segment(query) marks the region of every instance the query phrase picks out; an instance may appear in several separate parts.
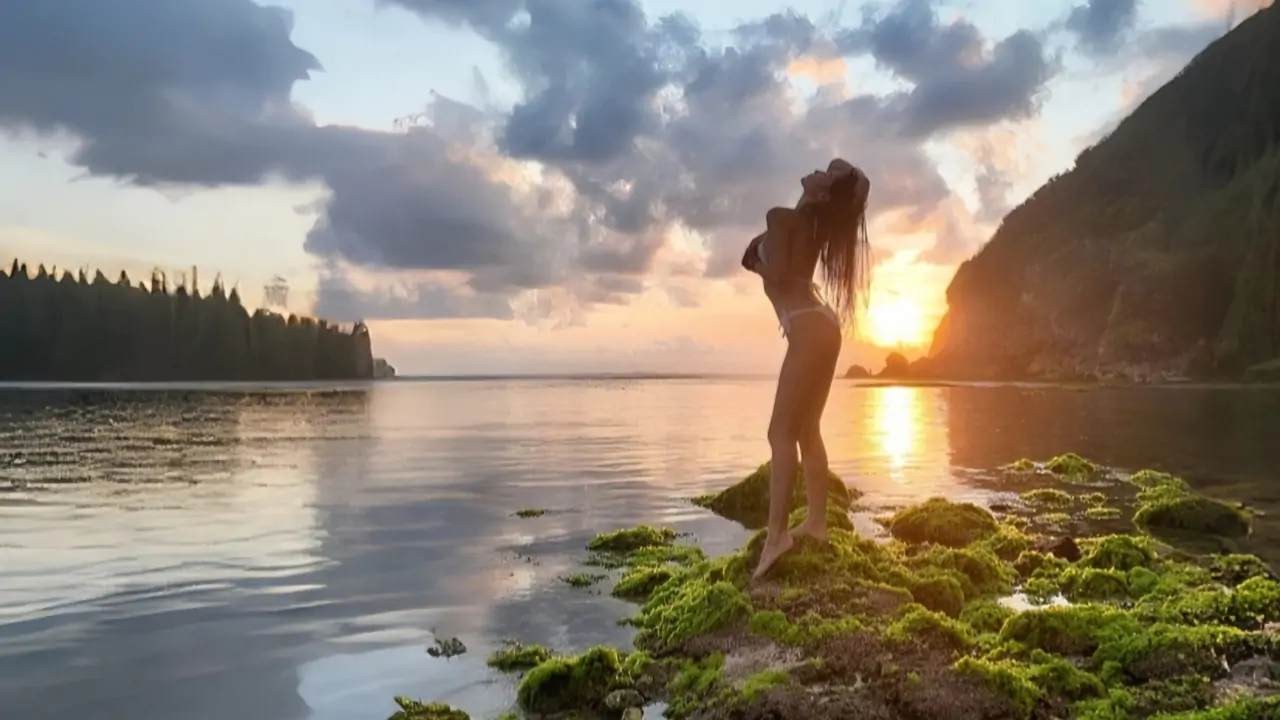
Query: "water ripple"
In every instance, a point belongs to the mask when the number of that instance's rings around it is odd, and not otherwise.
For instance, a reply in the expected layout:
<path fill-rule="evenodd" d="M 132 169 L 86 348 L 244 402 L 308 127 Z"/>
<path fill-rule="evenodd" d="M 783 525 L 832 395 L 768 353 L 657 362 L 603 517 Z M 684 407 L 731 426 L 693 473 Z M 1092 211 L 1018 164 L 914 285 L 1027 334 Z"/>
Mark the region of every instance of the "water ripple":
<path fill-rule="evenodd" d="M 635 523 L 667 524 L 690 534 L 712 554 L 737 548 L 749 534 L 688 503 L 688 498 L 729 485 L 768 457 L 764 433 L 774 389 L 768 382 L 729 380 L 510 380 L 384 384 L 335 390 L 274 388 L 264 394 L 239 387 L 122 391 L 0 390 L 0 705 L 17 717 L 96 714 L 145 720 L 171 717 L 176 706 L 188 720 L 382 719 L 391 712 L 390 696 L 403 693 L 454 703 L 480 717 L 492 717 L 514 702 L 512 680 L 491 674 L 482 661 L 507 636 L 573 651 L 598 643 L 629 643 L 632 631 L 615 623 L 634 608 L 607 596 L 569 587 L 557 578 L 577 570 L 593 533 Z M 1280 392 L 1203 389 L 1083 392 L 1040 387 L 870 388 L 841 383 L 834 388 L 824 428 L 834 469 L 865 493 L 872 510 L 855 518 L 862 532 L 878 531 L 871 519 L 879 510 L 937 495 L 986 501 L 990 468 L 1023 456 L 1044 457 L 1070 449 L 1120 467 L 1157 466 L 1187 475 L 1193 483 L 1273 511 L 1258 522 L 1259 542 L 1277 549 L 1279 447 L 1270 436 L 1280 420 Z M 424 653 L 436 634 L 463 637 L 469 653 L 445 663 Z M 513 512 L 529 506 L 553 510 L 540 518 L 519 519 Z"/>

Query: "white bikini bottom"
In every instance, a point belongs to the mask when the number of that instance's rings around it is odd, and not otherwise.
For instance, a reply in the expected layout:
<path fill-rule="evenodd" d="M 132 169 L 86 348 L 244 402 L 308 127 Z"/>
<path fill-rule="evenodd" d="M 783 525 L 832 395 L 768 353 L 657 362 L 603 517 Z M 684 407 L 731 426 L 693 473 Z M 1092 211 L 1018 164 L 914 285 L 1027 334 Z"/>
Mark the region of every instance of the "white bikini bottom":
<path fill-rule="evenodd" d="M 835 325 L 839 328 L 839 321 L 833 310 L 827 304 L 822 304 L 790 310 L 778 313 L 783 335 L 785 337 L 789 335 L 793 318 L 798 315 L 811 312 L 815 312 L 820 313 L 826 317 Z"/>

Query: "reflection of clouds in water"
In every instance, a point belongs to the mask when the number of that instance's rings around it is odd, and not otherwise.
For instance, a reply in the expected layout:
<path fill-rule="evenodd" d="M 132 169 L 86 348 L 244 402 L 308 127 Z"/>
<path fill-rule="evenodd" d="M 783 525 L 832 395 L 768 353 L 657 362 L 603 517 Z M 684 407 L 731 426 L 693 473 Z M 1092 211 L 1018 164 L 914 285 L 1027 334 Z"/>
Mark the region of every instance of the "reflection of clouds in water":
<path fill-rule="evenodd" d="M 0 574 L 0 606 L 52 602 L 64 586 L 97 594 L 98 600 L 65 602 L 57 611 L 0 619 L 0 705 L 22 717 L 94 710 L 144 720 L 171 717 L 175 706 L 190 720 L 386 717 L 394 693 L 451 701 L 485 718 L 509 704 L 512 683 L 479 667 L 505 635 L 571 652 L 599 643 L 627 645 L 632 631 L 615 623 L 635 608 L 608 597 L 609 580 L 595 587 L 602 595 L 566 586 L 556 576 L 577 572 L 592 534 L 645 522 L 689 531 L 712 556 L 737 549 L 750 533 L 687 503 L 690 496 L 723 489 L 767 457 L 764 430 L 774 390 L 772 382 L 708 381 L 614 383 L 531 382 L 379 384 L 368 399 L 280 399 L 229 409 L 193 395 L 185 421 L 164 420 L 160 448 L 148 456 L 136 436 L 121 453 L 133 478 L 149 472 L 145 463 L 202 478 L 199 484 L 71 485 L 21 494 L 31 500 L 4 505 L 0 534 L 24 524 L 33 534 L 0 538 L 0 552 L 38 553 L 35 536 L 62 554 L 56 571 L 22 583 L 41 592 L 14 601 L 15 575 Z M 1280 394 L 1141 395 L 989 388 L 868 388 L 840 382 L 834 389 L 824 426 L 834 469 L 863 491 L 872 506 L 979 494 L 957 468 L 991 467 L 1023 455 L 1042 457 L 1070 449 L 1129 466 L 1158 457 L 1172 470 L 1200 467 L 1248 478 L 1280 464 L 1280 446 L 1265 441 L 1280 411 Z M 76 562 L 68 545 L 82 536 L 98 538 L 95 559 L 144 570 L 96 584 L 97 565 Z M 425 654 L 434 632 L 463 639 L 470 652 L 445 664 Z M 97 473 L 113 470 L 110 448 L 100 443 L 90 465 Z M 553 510 L 538 519 L 512 517 L 524 506 Z M 0 407 L 0 436 L 17 423 Z M 28 559 L 26 573 L 40 573 L 41 566 Z"/>
<path fill-rule="evenodd" d="M 305 707 L 296 694 L 295 655 L 335 607 L 316 578 L 327 566 L 318 550 L 313 481 L 323 455 L 362 433 L 364 393 L 247 398 L 232 394 L 163 395 L 145 392 L 85 406 L 51 411 L 67 441 L 60 454 L 80 458 L 96 479 L 92 483 L 44 485 L 29 493 L 34 505 L 0 507 L 0 537 L 6 571 L 0 577 L 0 704 L 23 717 L 75 714 L 90 708 L 114 717 L 170 717 L 177 706 L 189 720 L 269 717 L 279 720 L 305 717 Z M 22 434 L 34 439 L 26 463 L 41 484 L 57 478 L 38 464 L 44 432 L 38 416 Z M 100 447 L 103 427 L 117 431 L 115 453 Z"/>
<path fill-rule="evenodd" d="M 478 718 L 494 717 L 512 707 L 515 701 L 515 684 L 512 677 L 499 675 L 485 666 L 484 655 L 473 651 L 447 660 L 429 657 L 420 647 L 401 647 L 349 654 L 334 655 L 299 666 L 298 694 L 311 709 L 306 720 L 351 720 L 361 718 L 384 718 L 392 714 L 395 708 L 392 698 L 397 695 L 416 697 L 428 694 L 436 701 L 448 703 Z"/>
<path fill-rule="evenodd" d="M 37 485 L 27 496 L 36 506 L 0 505 L 0 546 L 4 548 L 4 574 L 0 578 L 0 619 L 85 611 L 81 604 L 100 599 L 109 608 L 111 596 L 138 588 L 176 588 L 303 574 L 322 561 L 314 552 L 317 521 L 313 509 L 314 451 L 307 442 L 343 426 L 342 415 L 363 413 L 359 393 L 311 403 L 247 402 L 225 395 L 196 396 L 176 404 L 173 398 L 145 393 L 125 396 L 123 402 L 62 409 L 20 427 L 8 411 L 2 426 L 8 452 L 27 461 L 10 474 Z M 68 457 L 97 480 L 72 484 L 58 483 Z M 326 416 L 319 432 L 299 427 L 311 412 Z M 61 438 L 55 463 L 42 463 L 54 438 Z M 274 434 L 296 438 L 292 441 L 261 442 Z"/>

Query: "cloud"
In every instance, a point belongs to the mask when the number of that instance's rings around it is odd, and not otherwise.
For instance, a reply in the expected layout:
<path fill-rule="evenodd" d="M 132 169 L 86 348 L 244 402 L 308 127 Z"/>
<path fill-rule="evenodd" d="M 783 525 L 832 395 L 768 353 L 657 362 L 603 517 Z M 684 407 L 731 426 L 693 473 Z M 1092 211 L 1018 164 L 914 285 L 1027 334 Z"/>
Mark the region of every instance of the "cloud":
<path fill-rule="evenodd" d="M 82 141 L 70 160 L 94 174 L 120 177 L 142 185 L 164 182 L 209 185 L 259 182 L 269 171 L 286 172 L 294 168 L 275 162 L 290 149 L 294 133 L 310 123 L 290 102 L 291 86 L 321 67 L 314 56 L 291 43 L 292 18 L 286 10 L 261 7 L 247 0 L 102 0 L 85 4 L 21 1 L 0 3 L 0 127 L 70 132 Z"/>
<path fill-rule="evenodd" d="M 1057 68 L 1034 34 L 1023 30 L 993 41 L 964 20 L 943 25 L 927 1 L 906 0 L 864 17 L 857 28 L 841 28 L 787 12 L 740 24 L 725 47 L 710 44 L 696 25 L 681 15 L 649 17 L 635 0 L 377 0 L 475 33 L 499 47 L 522 92 L 514 107 L 489 111 L 435 96 L 415 126 L 396 133 L 318 124 L 292 100 L 292 86 L 322 68 L 318 58 L 292 43 L 290 14 L 246 0 L 101 0 L 70 12 L 61 1 L 0 3 L 0 130 L 71 134 L 79 143 L 67 159 L 92 174 L 150 186 L 251 185 L 277 179 L 321 182 L 328 190 L 304 245 L 322 264 L 318 306 L 337 317 L 554 317 L 572 324 L 593 306 L 625 303 L 642 291 L 675 230 L 695 232 L 707 242 L 703 273 L 716 278 L 737 271 L 736 256 L 769 207 L 796 197 L 799 177 L 837 155 L 847 156 L 873 177 L 873 212 L 935 213 L 952 192 L 920 144 L 938 133 L 1036 114 L 1038 98 Z M 852 97 L 835 78 L 846 56 L 868 55 L 907 83 L 906 90 Z M 454 284 L 394 283 L 368 288 L 348 276 L 355 272 L 452 272 L 464 279 Z M 787 71 L 821 76 L 825 86 L 799 110 Z"/>
<path fill-rule="evenodd" d="M 477 293 L 464 286 L 466 282 L 452 281 L 444 278 L 415 280 L 397 278 L 376 280 L 370 283 L 357 283 L 358 271 L 331 265 L 321 270 L 316 299 L 316 312 L 323 317 L 343 318 L 360 317 L 372 320 L 400 320 L 426 317 L 440 319 L 473 319 L 478 318 L 513 319 L 515 314 L 505 296 L 489 293 Z"/>
<path fill-rule="evenodd" d="M 1223 30 L 1231 28 L 1261 10 L 1274 5 L 1274 0 L 1196 0 L 1195 5 L 1204 14 L 1212 18 L 1223 20 Z"/>
<path fill-rule="evenodd" d="M 976 26 L 962 19 L 943 25 L 931 0 L 902 0 L 886 10 L 875 6 L 865 9 L 861 27 L 841 35 L 841 46 L 850 51 L 869 51 L 879 64 L 914 86 L 896 103 L 902 130 L 910 137 L 924 137 L 945 129 L 986 124 L 1005 119 L 1021 119 L 1035 114 L 1042 91 L 1058 69 L 1035 34 L 1023 29 L 991 44 Z"/>
<path fill-rule="evenodd" d="M 1067 29 L 1077 35 L 1082 46 L 1089 52 L 1099 54 L 1110 54 L 1117 51 L 1126 35 L 1134 29 L 1137 18 L 1138 6 L 1137 0 L 1087 0 L 1085 4 L 1074 7 L 1068 15 L 1065 24 Z"/>
<path fill-rule="evenodd" d="M 633 1 L 472 4 L 434 0 L 386 0 L 431 19 L 466 26 L 500 47 L 525 91 L 498 131 L 501 151 L 559 168 L 610 228 L 633 234 L 676 223 L 706 234 L 710 243 L 709 276 L 735 272 L 742 239 L 759 224 L 761 211 L 798 194 L 797 177 L 840 154 L 848 154 L 873 177 L 874 208 L 878 213 L 906 207 L 932 209 L 951 191 L 919 145 L 935 132 L 1035 114 L 1039 93 L 1056 70 L 1033 34 L 1019 31 L 992 44 L 970 23 L 942 24 L 928 2 L 905 0 L 881 13 L 866 13 L 859 28 L 827 31 L 797 13 L 780 13 L 735 27 L 729 47 L 710 47 L 695 25 L 680 15 L 649 19 Z M 828 87 L 799 114 L 787 73 L 807 73 L 830 85 L 845 55 L 870 55 L 909 83 L 911 89 L 883 96 L 846 97 Z M 631 246 L 634 271 L 658 249 L 653 242 Z"/>

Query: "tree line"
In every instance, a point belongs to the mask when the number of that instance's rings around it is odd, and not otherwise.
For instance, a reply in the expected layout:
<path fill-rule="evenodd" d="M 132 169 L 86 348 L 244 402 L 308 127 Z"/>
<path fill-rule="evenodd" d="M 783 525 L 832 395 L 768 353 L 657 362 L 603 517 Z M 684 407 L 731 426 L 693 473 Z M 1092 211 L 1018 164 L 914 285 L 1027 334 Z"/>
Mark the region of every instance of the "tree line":
<path fill-rule="evenodd" d="M 185 278 L 172 286 L 162 271 L 153 271 L 149 283 L 133 283 L 124 271 L 114 283 L 99 271 L 92 274 L 49 271 L 42 265 L 33 273 L 16 259 L 6 273 L 0 270 L 0 381 L 152 382 L 167 381 L 294 381 L 372 378 L 373 368 L 369 331 L 362 322 L 348 328 L 307 317 L 285 316 L 260 309 L 250 313 L 242 304 L 236 288 L 227 293 L 220 277 L 203 296 L 194 275 L 189 289 Z"/>

